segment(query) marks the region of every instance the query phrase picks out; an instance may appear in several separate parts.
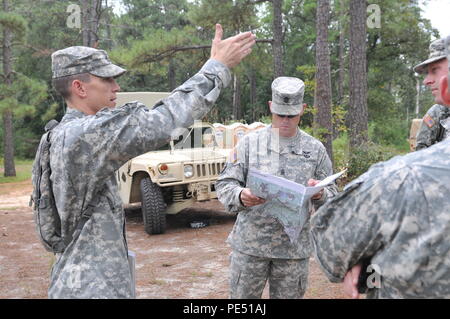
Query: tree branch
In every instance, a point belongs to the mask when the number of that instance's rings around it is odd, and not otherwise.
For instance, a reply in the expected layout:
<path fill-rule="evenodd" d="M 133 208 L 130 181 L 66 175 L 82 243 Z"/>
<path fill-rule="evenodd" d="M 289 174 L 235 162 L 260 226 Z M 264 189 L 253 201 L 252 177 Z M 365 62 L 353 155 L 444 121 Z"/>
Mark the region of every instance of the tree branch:
<path fill-rule="evenodd" d="M 155 53 L 156 54 L 145 54 L 143 55 L 144 59 L 139 62 L 143 62 L 147 63 L 156 62 L 164 59 L 173 55 L 178 52 L 192 50 L 207 49 L 211 48 L 211 45 L 192 45 L 194 46 L 172 47 L 171 47 L 163 51 Z M 259 43 L 272 43 L 274 39 L 257 39 L 256 42 Z"/>
<path fill-rule="evenodd" d="M 272 2 L 272 0 L 250 0 L 246 3 L 253 5 L 262 3 L 267 2 Z"/>

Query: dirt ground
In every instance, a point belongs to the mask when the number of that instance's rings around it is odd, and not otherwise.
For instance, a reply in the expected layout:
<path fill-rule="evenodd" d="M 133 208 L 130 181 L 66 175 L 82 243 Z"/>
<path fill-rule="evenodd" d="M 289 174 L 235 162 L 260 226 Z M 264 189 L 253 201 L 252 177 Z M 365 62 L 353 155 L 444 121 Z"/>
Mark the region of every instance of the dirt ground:
<path fill-rule="evenodd" d="M 168 216 L 166 234 L 149 236 L 144 232 L 140 210 L 127 212 L 127 234 L 129 249 L 136 253 L 137 298 L 186 298 L 213 299 L 228 298 L 228 272 L 230 248 L 225 242 L 236 218 L 225 213 L 223 206 L 215 200 L 210 202 L 200 203 L 173 216 Z M 35 233 L 32 211 L 28 206 L 31 189 L 30 180 L 19 183 L 0 184 L 0 298 L 47 298 L 47 289 L 49 281 L 49 274 L 54 256 L 43 249 Z M 346 298 L 338 284 L 330 284 L 311 257 L 310 266 L 309 287 L 304 298 Z M 208 221 L 210 226 L 195 229 L 189 227 L 190 221 Z M 262 298 L 268 298 L 268 289 L 267 285 Z"/>

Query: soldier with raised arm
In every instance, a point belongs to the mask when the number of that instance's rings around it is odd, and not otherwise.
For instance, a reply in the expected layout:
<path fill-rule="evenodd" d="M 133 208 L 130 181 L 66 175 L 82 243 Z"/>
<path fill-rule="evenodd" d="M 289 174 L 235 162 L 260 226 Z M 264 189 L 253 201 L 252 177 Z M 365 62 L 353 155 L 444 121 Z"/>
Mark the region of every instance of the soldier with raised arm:
<path fill-rule="evenodd" d="M 222 40 L 222 27 L 216 24 L 216 33 L 212 44 L 211 57 L 195 75 L 173 91 L 171 95 L 160 102 L 152 109 L 138 102 L 129 103 L 115 108 L 116 93 L 121 89 L 115 80 L 126 71 L 110 61 L 105 51 L 87 47 L 75 46 L 56 51 L 52 55 L 53 82 L 56 89 L 65 99 L 68 109 L 61 122 L 52 132 L 50 155 L 51 177 L 57 210 L 60 216 L 62 237 L 69 240 L 63 252 L 57 255 L 52 269 L 49 298 L 129 298 L 133 296 L 130 270 L 127 257 L 127 242 L 125 232 L 125 219 L 114 173 L 121 166 L 133 157 L 155 149 L 168 142 L 173 129 L 190 126 L 197 119 L 201 119 L 213 106 L 223 89 L 228 86 L 231 78 L 230 70 L 249 54 L 255 42 L 255 36 L 249 32 Z M 72 236 L 88 210 L 90 215 L 76 236 Z"/>

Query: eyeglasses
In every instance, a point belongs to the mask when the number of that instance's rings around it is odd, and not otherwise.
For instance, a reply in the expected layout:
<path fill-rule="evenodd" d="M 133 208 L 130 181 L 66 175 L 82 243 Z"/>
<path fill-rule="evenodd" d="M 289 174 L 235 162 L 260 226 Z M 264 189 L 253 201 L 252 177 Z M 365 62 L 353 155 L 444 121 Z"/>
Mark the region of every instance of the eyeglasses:
<path fill-rule="evenodd" d="M 276 114 L 277 116 L 281 118 L 284 118 L 288 117 L 286 118 L 291 119 L 299 115 L 284 115 Z"/>

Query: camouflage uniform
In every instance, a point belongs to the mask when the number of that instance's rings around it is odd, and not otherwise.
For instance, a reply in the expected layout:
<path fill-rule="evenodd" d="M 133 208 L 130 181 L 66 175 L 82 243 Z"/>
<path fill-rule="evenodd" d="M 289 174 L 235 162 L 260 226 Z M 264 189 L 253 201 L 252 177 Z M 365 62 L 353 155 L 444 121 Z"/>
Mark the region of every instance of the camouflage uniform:
<path fill-rule="evenodd" d="M 279 142 L 279 135 L 270 127 L 246 134 L 236 146 L 235 158 L 229 161 L 216 182 L 216 187 L 218 198 L 229 212 L 238 213 L 237 220 L 227 240 L 233 249 L 231 257 L 230 282 L 231 298 L 260 298 L 268 277 L 271 298 L 301 298 L 306 290 L 308 271 L 308 262 L 310 254 L 310 242 L 308 234 L 309 220 L 305 225 L 295 243 L 291 243 L 281 224 L 274 218 L 267 215 L 266 209 L 267 203 L 251 207 L 244 207 L 240 200 L 240 194 L 246 184 L 247 176 L 249 168 L 255 168 L 261 171 L 286 178 L 301 184 L 306 185 L 309 178 L 321 179 L 332 174 L 332 166 L 323 144 L 298 128 L 297 135 L 290 140 L 282 149 Z M 321 199 L 313 201 L 314 206 L 318 207 L 328 198 L 337 193 L 334 185 L 325 189 L 324 194 Z M 309 214 L 309 202 L 303 208 L 303 213 Z M 281 110 L 287 110 L 291 115 L 290 105 L 281 106 Z M 276 92 L 273 87 L 273 107 Z M 296 100 L 295 105 L 302 105 L 301 101 Z M 297 106 L 296 113 L 300 111 Z"/>
<path fill-rule="evenodd" d="M 323 205 L 311 219 L 311 236 L 317 260 L 325 273 L 332 282 L 342 282 L 347 271 L 355 265 L 366 259 L 370 260 L 371 264 L 378 265 L 381 277 L 381 287 L 368 290 L 368 298 L 450 298 L 450 140 L 446 140 L 420 152 L 411 153 L 405 156 L 398 156 L 386 162 L 373 165 L 370 170 L 346 186 L 343 192 Z"/>
<path fill-rule="evenodd" d="M 125 231 L 125 220 L 114 172 L 127 161 L 136 156 L 155 149 L 169 141 L 173 129 L 180 127 L 187 127 L 205 115 L 213 105 L 222 89 L 229 84 L 231 76 L 228 67 L 215 60 L 209 60 L 199 72 L 179 87 L 168 97 L 160 102 L 151 110 L 136 101 L 117 108 L 105 108 L 93 115 L 87 115 L 74 109 L 69 109 L 52 135 L 51 159 L 52 179 L 56 203 L 61 219 L 62 237 L 72 233 L 81 217 L 81 213 L 89 205 L 93 206 L 93 214 L 83 227 L 77 240 L 70 243 L 63 253 L 58 255 L 52 270 L 49 298 L 130 298 L 133 294 L 131 287 L 131 276 L 127 256 L 127 245 Z M 74 47 L 55 52 L 52 57 L 54 73 L 67 75 L 59 69 L 77 67 L 83 70 L 93 65 L 88 62 L 93 60 L 100 64 L 102 70 L 87 70 L 92 74 L 99 74 L 106 77 L 122 71 L 108 64 L 107 57 L 98 50 L 80 47 Z M 111 66 L 113 70 L 105 69 Z"/>
<path fill-rule="evenodd" d="M 429 109 L 424 117 L 416 137 L 416 151 L 426 148 L 436 143 L 441 141 L 450 136 L 450 124 L 448 119 L 450 118 L 450 110 L 444 106 L 436 104 Z M 445 38 L 435 40 L 431 43 L 429 49 L 430 53 L 428 59 L 414 67 L 414 71 L 420 74 L 426 73 L 427 68 L 430 63 L 434 63 L 447 57 L 445 49 Z"/>
<path fill-rule="evenodd" d="M 450 109 L 444 106 L 436 104 L 431 108 L 429 109 L 424 117 L 418 132 L 417 137 L 416 151 L 429 147 L 434 144 L 443 140 L 450 136 Z"/>

